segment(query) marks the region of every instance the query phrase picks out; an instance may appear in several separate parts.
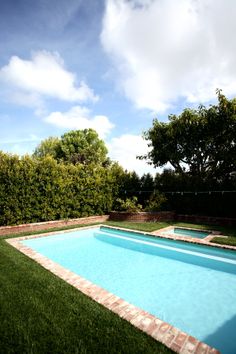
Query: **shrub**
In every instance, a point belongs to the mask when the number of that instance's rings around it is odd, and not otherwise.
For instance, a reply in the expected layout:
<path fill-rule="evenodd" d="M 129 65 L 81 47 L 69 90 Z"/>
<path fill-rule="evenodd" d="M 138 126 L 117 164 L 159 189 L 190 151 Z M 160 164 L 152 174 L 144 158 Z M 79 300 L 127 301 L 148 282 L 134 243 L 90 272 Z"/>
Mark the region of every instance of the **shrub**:
<path fill-rule="evenodd" d="M 129 198 L 124 199 L 126 200 L 119 199 L 121 198 L 116 199 L 117 205 L 117 210 L 121 211 L 134 212 L 138 212 L 142 210 L 142 205 L 140 204 L 138 204 L 138 198 L 134 196 L 135 197 Z"/>
<path fill-rule="evenodd" d="M 167 199 L 164 194 L 163 194 L 158 191 L 154 191 L 151 195 L 147 203 L 147 206 L 145 207 L 145 211 L 159 211 L 161 210 L 163 205 L 167 202 Z"/>

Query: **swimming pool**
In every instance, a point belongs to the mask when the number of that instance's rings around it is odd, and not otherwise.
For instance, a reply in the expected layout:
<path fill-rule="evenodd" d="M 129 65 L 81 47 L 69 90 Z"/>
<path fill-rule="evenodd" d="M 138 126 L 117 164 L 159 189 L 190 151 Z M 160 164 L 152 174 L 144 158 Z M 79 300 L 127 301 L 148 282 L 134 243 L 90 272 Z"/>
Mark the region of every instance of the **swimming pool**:
<path fill-rule="evenodd" d="M 227 251 L 170 240 L 156 238 L 136 233 L 120 231 L 104 227 L 57 234 L 49 237 L 36 238 L 20 241 L 25 245 L 105 289 L 195 337 L 204 342 L 219 349 L 224 354 L 235 354 L 236 350 L 235 336 L 236 318 L 236 253 L 232 251 Z"/>
<path fill-rule="evenodd" d="M 210 232 L 203 231 L 201 230 L 197 230 L 185 228 L 175 227 L 171 227 L 173 228 L 168 228 L 168 230 L 164 231 L 163 232 L 167 234 L 181 236 L 187 237 L 196 238 L 202 239 L 210 235 L 212 233 Z"/>

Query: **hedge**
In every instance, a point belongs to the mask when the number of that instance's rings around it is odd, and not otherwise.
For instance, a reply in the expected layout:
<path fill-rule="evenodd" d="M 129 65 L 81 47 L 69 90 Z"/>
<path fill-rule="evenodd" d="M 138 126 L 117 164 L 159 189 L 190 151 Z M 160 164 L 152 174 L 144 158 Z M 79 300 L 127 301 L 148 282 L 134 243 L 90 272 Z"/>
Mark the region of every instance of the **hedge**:
<path fill-rule="evenodd" d="M 39 159 L 34 159 L 29 156 L 20 157 L 16 155 L 7 154 L 0 152 L 0 225 L 10 225 L 34 222 L 98 215 L 111 211 L 113 199 L 116 189 L 113 174 L 111 169 L 96 165 L 84 165 L 80 164 L 76 165 L 59 163 L 49 156 Z"/>

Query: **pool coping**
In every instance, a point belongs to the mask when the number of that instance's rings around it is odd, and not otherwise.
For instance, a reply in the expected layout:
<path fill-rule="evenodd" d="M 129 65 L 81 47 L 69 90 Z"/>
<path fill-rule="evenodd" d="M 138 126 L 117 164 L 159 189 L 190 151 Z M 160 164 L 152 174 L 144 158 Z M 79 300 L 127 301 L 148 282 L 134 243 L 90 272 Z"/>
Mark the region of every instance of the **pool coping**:
<path fill-rule="evenodd" d="M 70 230 L 55 231 L 42 234 L 18 237 L 6 239 L 5 241 L 27 256 L 35 261 L 55 275 L 62 279 L 95 301 L 102 305 L 130 323 L 177 353 L 182 354 L 220 354 L 220 351 L 212 347 L 175 327 L 170 324 L 124 300 L 110 292 L 69 270 L 63 267 L 57 263 L 21 243 L 24 240 L 54 235 L 64 233 L 100 227 L 104 227 L 123 230 L 156 237 L 163 237 L 156 234 L 116 227 L 101 224 L 92 226 L 82 227 Z"/>

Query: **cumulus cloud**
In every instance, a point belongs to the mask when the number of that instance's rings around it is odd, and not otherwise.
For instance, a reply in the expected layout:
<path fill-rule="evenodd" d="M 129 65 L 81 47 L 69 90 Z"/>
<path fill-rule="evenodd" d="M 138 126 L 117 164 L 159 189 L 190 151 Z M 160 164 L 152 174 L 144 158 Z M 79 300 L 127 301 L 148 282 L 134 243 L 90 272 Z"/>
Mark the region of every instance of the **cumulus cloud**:
<path fill-rule="evenodd" d="M 18 103 L 25 103 L 18 98 L 28 94 L 35 102 L 35 106 L 42 97 L 49 97 L 71 102 L 76 102 L 90 100 L 94 101 L 98 99 L 94 94 L 93 90 L 84 82 L 82 80 L 78 86 L 76 82 L 76 75 L 66 69 L 62 59 L 58 53 L 52 53 L 45 51 L 38 51 L 33 54 L 31 60 L 26 60 L 22 59 L 17 56 L 12 56 L 8 64 L 0 69 L 0 80 L 7 85 L 13 88 L 18 99 Z"/>
<path fill-rule="evenodd" d="M 236 95 L 236 67 L 235 62 L 236 42 L 234 38 L 236 11 L 236 2 L 232 0 L 180 0 L 176 1 L 170 0 L 107 0 L 101 36 L 101 42 L 106 52 L 112 59 L 117 72 L 117 79 L 126 96 L 139 108 L 148 108 L 155 111 L 162 112 L 175 104 L 179 99 L 191 102 L 207 102 L 215 97 L 215 88 L 222 88 L 226 95 Z"/>
<path fill-rule="evenodd" d="M 82 129 L 91 128 L 95 129 L 102 138 L 106 136 L 114 126 L 105 115 L 99 115 L 91 116 L 90 110 L 85 107 L 77 106 L 73 106 L 69 111 L 65 112 L 53 112 L 44 119 L 47 123 L 53 124 L 58 127 L 69 129 Z"/>
<path fill-rule="evenodd" d="M 136 171 L 140 175 L 146 173 L 150 173 L 155 174 L 158 170 L 149 165 L 145 161 L 136 159 L 136 155 L 144 155 L 148 152 L 148 148 L 147 143 L 141 136 L 129 134 L 125 134 L 114 138 L 107 144 L 108 148 L 109 154 L 112 160 L 118 161 L 121 166 L 129 171 Z"/>

